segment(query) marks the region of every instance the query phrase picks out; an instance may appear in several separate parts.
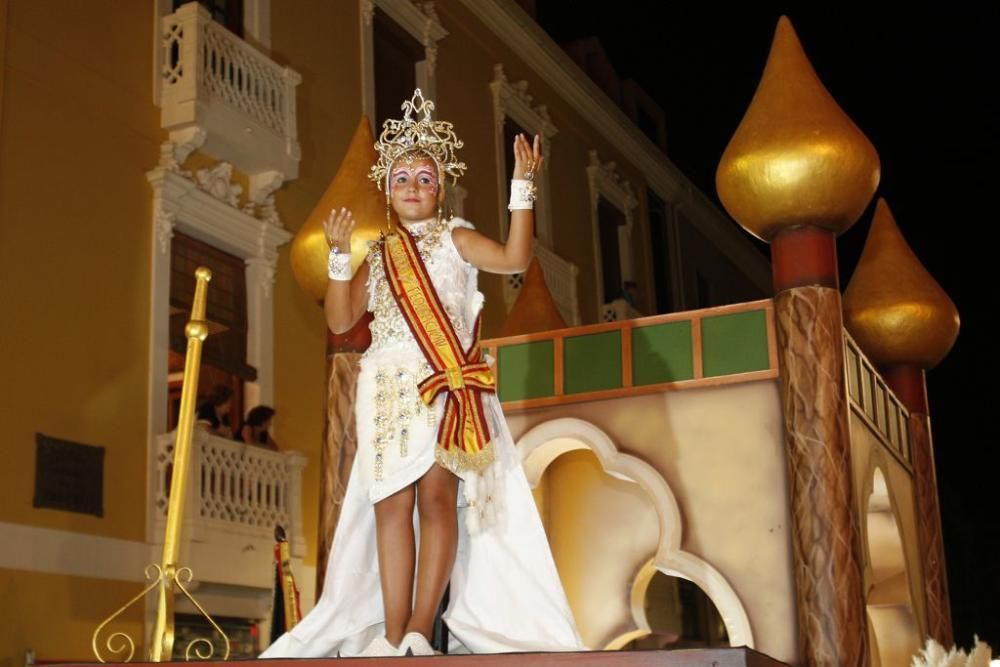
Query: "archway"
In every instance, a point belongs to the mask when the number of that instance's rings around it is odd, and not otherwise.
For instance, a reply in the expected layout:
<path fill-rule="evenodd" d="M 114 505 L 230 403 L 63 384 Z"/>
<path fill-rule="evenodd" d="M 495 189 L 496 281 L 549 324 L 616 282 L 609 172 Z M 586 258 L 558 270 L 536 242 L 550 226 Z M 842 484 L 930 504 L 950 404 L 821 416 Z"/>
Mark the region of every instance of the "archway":
<path fill-rule="evenodd" d="M 637 541 L 623 565 L 630 568 L 623 591 L 632 590 L 632 599 L 625 601 L 631 618 L 626 625 L 620 617 L 604 619 L 590 632 L 591 648 L 618 648 L 651 631 L 645 612 L 644 596 L 637 599 L 636 583 L 643 576 L 649 576 L 642 590 L 646 591 L 655 571 L 690 581 L 710 600 L 720 616 L 730 645 L 754 647 L 753 637 L 746 612 L 732 588 L 722 575 L 703 559 L 680 549 L 682 526 L 676 499 L 663 477 L 651 466 L 640 459 L 620 452 L 606 433 L 591 423 L 575 418 L 560 418 L 535 426 L 519 440 L 518 447 L 529 482 L 536 490 L 542 485 L 541 502 L 543 517 L 547 512 L 543 479 L 547 469 L 563 455 L 585 449 L 592 453 L 590 465 L 585 454 L 566 458 L 552 470 L 557 471 L 565 465 L 574 466 L 590 491 L 598 488 L 594 483 L 597 469 L 609 480 L 601 486 L 610 505 L 574 519 L 567 514 L 558 518 L 584 538 L 591 539 L 603 531 L 579 531 L 581 521 L 594 525 L 594 515 L 604 522 L 618 517 L 618 524 L 602 534 L 615 534 L 613 549 L 621 546 L 621 540 Z M 567 593 L 574 604 L 572 591 L 582 589 L 574 582 L 568 582 Z M 611 572 L 609 581 L 622 581 L 621 572 Z M 560 559 L 560 544 L 553 547 L 558 566 Z M 578 559 L 572 567 L 582 567 Z M 609 539 L 602 539 L 601 543 L 607 546 Z"/>
<path fill-rule="evenodd" d="M 921 649 L 920 631 L 913 608 L 905 555 L 901 534 L 893 507 L 884 473 L 879 467 L 873 473 L 871 492 L 868 499 L 866 519 L 867 548 L 869 563 L 869 578 L 866 597 L 867 610 L 873 642 L 871 654 L 873 667 L 910 664 L 913 655 Z"/>

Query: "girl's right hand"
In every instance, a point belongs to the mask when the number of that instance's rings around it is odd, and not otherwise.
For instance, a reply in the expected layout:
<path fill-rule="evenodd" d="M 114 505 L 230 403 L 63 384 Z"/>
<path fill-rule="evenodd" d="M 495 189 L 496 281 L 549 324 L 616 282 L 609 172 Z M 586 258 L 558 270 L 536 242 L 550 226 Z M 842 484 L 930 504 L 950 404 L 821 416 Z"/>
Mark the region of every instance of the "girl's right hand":
<path fill-rule="evenodd" d="M 341 252 L 350 253 L 350 246 L 351 236 L 355 226 L 356 222 L 353 218 L 350 211 L 345 208 L 338 209 L 334 208 L 323 224 L 326 240 L 331 247 L 337 247 Z"/>

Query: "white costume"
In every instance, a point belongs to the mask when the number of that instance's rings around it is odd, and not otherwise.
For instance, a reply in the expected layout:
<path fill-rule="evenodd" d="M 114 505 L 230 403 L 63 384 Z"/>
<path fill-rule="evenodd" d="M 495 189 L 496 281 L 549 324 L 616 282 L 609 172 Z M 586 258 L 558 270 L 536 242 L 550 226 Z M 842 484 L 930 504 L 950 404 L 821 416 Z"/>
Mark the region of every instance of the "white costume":
<path fill-rule="evenodd" d="M 385 631 L 378 565 L 374 503 L 415 482 L 435 464 L 436 437 L 445 397 L 440 394 L 431 406 L 423 406 L 415 385 L 432 372 L 396 305 L 385 278 L 379 247 L 369 254 L 369 309 L 373 312 L 372 345 L 362 357 L 356 400 L 358 448 L 333 541 L 323 592 L 314 609 L 300 623 L 276 641 L 261 657 L 324 657 L 356 655 Z M 481 474 L 460 471 L 457 556 L 450 582 L 450 604 L 443 617 L 450 632 L 449 652 L 565 651 L 583 649 L 529 486 L 495 394 L 488 394 L 484 402 L 496 460 Z M 442 224 L 435 221 L 407 226 L 414 237 L 442 303 L 464 347 L 468 347 L 484 297 L 477 289 L 477 270 L 462 259 L 452 241 L 451 229 L 472 226 L 462 219 Z M 419 542 L 419 521 L 414 518 Z"/>

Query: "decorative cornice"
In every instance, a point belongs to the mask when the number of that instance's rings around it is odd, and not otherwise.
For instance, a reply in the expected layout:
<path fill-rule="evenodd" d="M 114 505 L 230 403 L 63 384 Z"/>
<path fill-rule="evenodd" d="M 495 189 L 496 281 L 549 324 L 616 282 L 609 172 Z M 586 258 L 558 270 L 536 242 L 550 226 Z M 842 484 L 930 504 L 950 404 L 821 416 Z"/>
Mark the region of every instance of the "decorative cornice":
<path fill-rule="evenodd" d="M 495 114 L 498 123 L 502 123 L 503 115 L 510 115 L 518 119 L 521 124 L 529 124 L 545 138 L 549 139 L 559 133 L 553 124 L 546 105 L 532 106 L 533 97 L 527 92 L 528 82 L 524 80 L 512 83 L 508 80 L 502 64 L 495 64 L 494 69 L 494 78 L 490 85 L 493 95 Z"/>
<path fill-rule="evenodd" d="M 426 47 L 444 38 L 448 33 L 441 24 L 437 15 L 433 2 L 427 2 L 415 3 L 410 0 L 374 0 L 374 6 L 384 11 L 403 28 L 417 39 Z M 366 4 L 369 0 L 363 0 Z"/>
<path fill-rule="evenodd" d="M 227 162 L 221 162 L 210 168 L 198 170 L 195 174 L 199 187 L 221 201 L 225 202 L 234 207 L 238 207 L 243 188 L 232 181 L 232 165 Z"/>
<path fill-rule="evenodd" d="M 611 199 L 613 203 L 626 213 L 638 205 L 629 181 L 625 179 L 619 171 L 614 161 L 602 163 L 596 150 L 590 150 L 587 171 L 590 184 L 592 198 L 595 204 L 598 196 L 603 194 Z"/>
<path fill-rule="evenodd" d="M 179 229 L 202 238 L 213 239 L 213 243 L 222 249 L 245 259 L 254 258 L 266 258 L 277 255 L 277 248 L 291 240 L 292 236 L 287 230 L 270 220 L 258 218 L 230 204 L 231 199 L 217 197 L 184 175 L 175 171 L 159 167 L 147 173 L 147 178 L 154 190 L 154 223 L 164 251 L 174 229 Z M 263 212 L 267 207 L 267 201 L 259 210 Z"/>
<path fill-rule="evenodd" d="M 185 162 L 192 152 L 203 146 L 207 138 L 207 132 L 201 127 L 194 126 L 171 132 L 169 140 L 161 144 L 159 166 L 181 173 L 181 165 Z"/>

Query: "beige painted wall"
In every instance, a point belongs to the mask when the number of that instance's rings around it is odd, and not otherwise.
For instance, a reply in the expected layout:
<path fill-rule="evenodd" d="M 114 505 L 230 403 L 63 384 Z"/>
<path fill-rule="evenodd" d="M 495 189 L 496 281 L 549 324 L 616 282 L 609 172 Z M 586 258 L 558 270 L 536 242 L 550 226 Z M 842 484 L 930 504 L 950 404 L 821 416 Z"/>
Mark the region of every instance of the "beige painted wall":
<path fill-rule="evenodd" d="M 506 414 L 515 440 L 535 425 L 560 417 L 573 417 L 590 422 L 607 433 L 621 451 L 643 458 L 661 474 L 677 499 L 683 522 L 682 548 L 707 561 L 729 581 L 747 612 L 758 650 L 792 664 L 798 659 L 794 584 L 792 574 L 786 473 L 777 385 L 773 380 L 753 383 L 673 392 L 598 402 L 588 402 Z M 551 503 L 551 488 L 545 500 Z"/>

